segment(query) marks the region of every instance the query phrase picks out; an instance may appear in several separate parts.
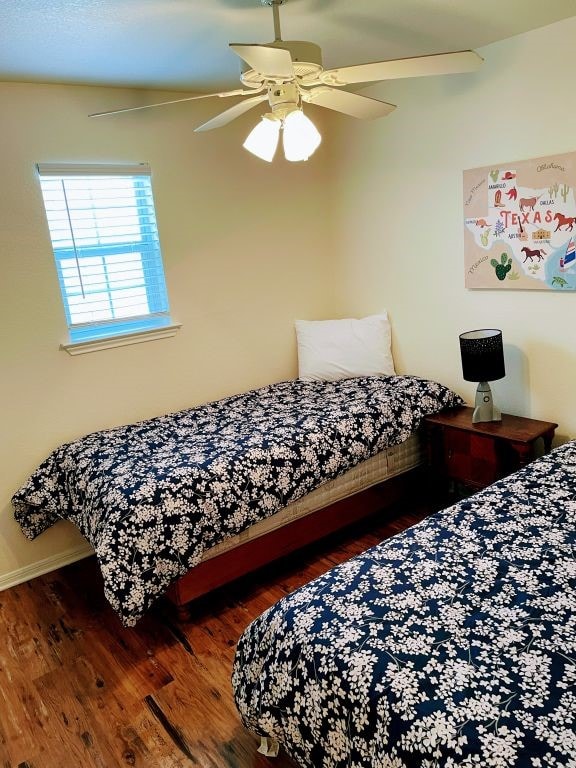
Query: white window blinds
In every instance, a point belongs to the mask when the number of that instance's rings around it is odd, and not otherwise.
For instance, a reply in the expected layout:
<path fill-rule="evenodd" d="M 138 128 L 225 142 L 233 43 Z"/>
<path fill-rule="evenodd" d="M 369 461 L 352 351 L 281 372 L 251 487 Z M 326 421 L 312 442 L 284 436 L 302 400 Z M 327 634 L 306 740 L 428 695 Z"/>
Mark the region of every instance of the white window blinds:
<path fill-rule="evenodd" d="M 147 165 L 120 166 L 100 165 L 54 165 L 38 164 L 38 170 L 62 296 L 72 342 L 106 338 L 170 325 L 169 309 L 152 192 L 150 170 Z"/>

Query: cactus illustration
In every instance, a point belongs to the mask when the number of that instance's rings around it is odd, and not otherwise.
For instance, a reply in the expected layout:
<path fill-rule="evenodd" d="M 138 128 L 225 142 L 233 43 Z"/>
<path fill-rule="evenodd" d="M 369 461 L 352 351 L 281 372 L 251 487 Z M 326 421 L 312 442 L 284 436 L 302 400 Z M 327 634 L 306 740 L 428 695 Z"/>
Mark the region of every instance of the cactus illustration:
<path fill-rule="evenodd" d="M 559 186 L 558 182 L 555 182 L 554 184 L 550 186 L 548 191 L 549 193 L 550 198 L 557 197 Z"/>
<path fill-rule="evenodd" d="M 480 236 L 480 240 L 482 245 L 485 247 L 489 246 L 488 245 L 488 240 L 491 231 L 489 227 L 488 229 L 484 230 Z"/>
<path fill-rule="evenodd" d="M 490 264 L 495 269 L 495 273 L 498 280 L 503 281 L 512 268 L 512 259 L 504 251 L 501 255 L 500 263 L 495 259 L 491 259 Z"/>
<path fill-rule="evenodd" d="M 568 194 L 570 190 L 568 186 L 564 183 L 562 187 L 560 189 L 560 193 L 563 199 L 564 203 L 566 203 Z"/>
<path fill-rule="evenodd" d="M 498 180 L 500 171 L 498 170 L 500 169 L 495 169 L 489 172 L 493 182 L 496 183 Z"/>

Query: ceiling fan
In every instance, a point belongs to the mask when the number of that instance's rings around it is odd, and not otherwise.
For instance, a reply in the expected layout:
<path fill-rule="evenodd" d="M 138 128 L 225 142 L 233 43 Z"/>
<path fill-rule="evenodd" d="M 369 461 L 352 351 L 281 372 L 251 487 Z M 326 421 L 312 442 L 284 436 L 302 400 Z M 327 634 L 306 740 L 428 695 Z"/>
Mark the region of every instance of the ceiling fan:
<path fill-rule="evenodd" d="M 280 128 L 284 130 L 284 149 L 288 160 L 305 160 L 312 154 L 320 143 L 320 135 L 310 120 L 303 114 L 302 102 L 310 103 L 361 119 L 373 119 L 386 116 L 395 109 L 395 105 L 341 89 L 345 86 L 400 78 L 462 73 L 478 70 L 482 62 L 481 56 L 470 50 L 361 64 L 325 70 L 322 65 L 321 48 L 314 43 L 305 41 L 286 41 L 281 38 L 279 7 L 285 0 L 260 0 L 261 4 L 271 6 L 273 11 L 275 40 L 266 44 L 230 44 L 230 48 L 243 60 L 243 70 L 240 77 L 243 88 L 229 91 L 198 95 L 147 105 L 94 113 L 89 117 L 99 117 L 206 98 L 247 97 L 196 128 L 196 132 L 210 130 L 224 126 L 257 105 L 267 101 L 270 109 L 246 140 L 244 146 L 263 159 L 271 161 L 278 142 Z"/>

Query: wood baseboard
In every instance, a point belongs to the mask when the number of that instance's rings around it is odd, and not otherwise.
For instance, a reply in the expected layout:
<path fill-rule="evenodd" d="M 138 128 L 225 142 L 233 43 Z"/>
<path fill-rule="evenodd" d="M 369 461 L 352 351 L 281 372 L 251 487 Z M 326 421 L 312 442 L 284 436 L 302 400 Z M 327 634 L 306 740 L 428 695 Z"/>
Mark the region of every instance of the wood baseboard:
<path fill-rule="evenodd" d="M 17 585 L 65 566 L 94 554 L 92 547 L 87 543 L 75 548 L 38 561 L 26 566 L 19 568 L 0 576 L 0 592 Z"/>

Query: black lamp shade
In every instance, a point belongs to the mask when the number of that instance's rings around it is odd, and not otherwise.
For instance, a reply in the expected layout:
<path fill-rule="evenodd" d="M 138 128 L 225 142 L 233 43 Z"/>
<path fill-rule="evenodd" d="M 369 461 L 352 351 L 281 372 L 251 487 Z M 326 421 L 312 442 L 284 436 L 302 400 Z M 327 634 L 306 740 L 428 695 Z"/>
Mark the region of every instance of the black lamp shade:
<path fill-rule="evenodd" d="M 503 352 L 502 335 L 501 331 L 496 329 L 482 329 L 465 332 L 459 335 L 463 374 L 463 378 L 467 381 L 477 382 L 498 380 L 505 376 L 505 369 Z"/>

